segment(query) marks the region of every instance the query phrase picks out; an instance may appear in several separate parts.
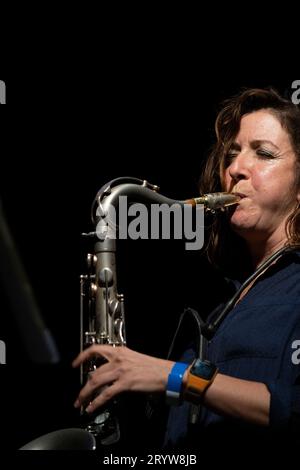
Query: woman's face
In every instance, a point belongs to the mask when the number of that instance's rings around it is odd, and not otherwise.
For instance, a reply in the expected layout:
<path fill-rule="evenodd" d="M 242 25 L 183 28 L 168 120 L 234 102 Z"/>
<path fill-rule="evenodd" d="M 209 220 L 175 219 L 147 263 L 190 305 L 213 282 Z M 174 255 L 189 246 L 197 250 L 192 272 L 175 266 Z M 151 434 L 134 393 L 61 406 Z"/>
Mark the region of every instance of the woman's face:
<path fill-rule="evenodd" d="M 300 199 L 300 191 L 295 188 L 296 168 L 296 157 L 292 147 L 288 133 L 284 130 L 276 117 L 269 110 L 265 109 L 246 114 L 242 117 L 239 131 L 225 161 L 224 185 L 226 191 L 238 193 L 242 196 L 241 202 L 230 211 L 230 221 L 233 229 L 244 238 L 255 241 L 272 237 L 279 241 L 281 237 L 285 238 L 285 224 L 288 216 L 294 209 Z"/>

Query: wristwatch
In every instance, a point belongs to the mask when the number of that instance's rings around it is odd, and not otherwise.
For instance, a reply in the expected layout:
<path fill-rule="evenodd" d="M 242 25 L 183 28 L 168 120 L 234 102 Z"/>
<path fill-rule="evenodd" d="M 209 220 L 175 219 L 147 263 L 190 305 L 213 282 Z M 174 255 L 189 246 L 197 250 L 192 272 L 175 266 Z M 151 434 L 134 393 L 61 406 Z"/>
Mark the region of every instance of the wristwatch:
<path fill-rule="evenodd" d="M 187 377 L 187 381 L 183 391 L 183 399 L 198 404 L 202 401 L 203 395 L 206 390 L 212 383 L 218 372 L 218 367 L 211 362 L 207 360 L 195 359 L 188 373 Z"/>

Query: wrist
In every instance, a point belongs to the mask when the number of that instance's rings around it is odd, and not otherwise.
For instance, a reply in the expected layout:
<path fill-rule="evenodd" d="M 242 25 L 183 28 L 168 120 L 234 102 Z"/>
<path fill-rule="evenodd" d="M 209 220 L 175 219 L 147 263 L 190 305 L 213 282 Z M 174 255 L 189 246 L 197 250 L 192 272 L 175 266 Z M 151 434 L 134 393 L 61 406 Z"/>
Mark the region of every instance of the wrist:
<path fill-rule="evenodd" d="M 184 380 L 182 391 L 182 398 L 193 403 L 198 404 L 202 402 L 204 395 L 207 390 L 211 385 L 215 379 L 218 372 L 218 368 L 210 361 L 206 360 L 195 359 L 191 366 L 187 370 L 185 375 Z"/>

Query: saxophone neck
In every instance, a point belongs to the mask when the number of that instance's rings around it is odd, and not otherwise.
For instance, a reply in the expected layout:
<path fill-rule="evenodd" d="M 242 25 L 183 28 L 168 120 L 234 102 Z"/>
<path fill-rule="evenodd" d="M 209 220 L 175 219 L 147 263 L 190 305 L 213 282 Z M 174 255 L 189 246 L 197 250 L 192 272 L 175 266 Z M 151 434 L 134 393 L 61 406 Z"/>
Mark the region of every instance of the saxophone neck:
<path fill-rule="evenodd" d="M 105 215 L 109 206 L 112 205 L 116 208 L 119 204 L 119 196 L 126 196 L 134 201 L 143 202 L 172 205 L 177 204 L 183 206 L 187 204 L 194 206 L 202 204 L 206 210 L 214 211 L 238 203 L 241 199 L 239 195 L 233 193 L 221 192 L 210 193 L 198 196 L 194 198 L 183 200 L 176 200 L 165 196 L 159 193 L 159 187 L 148 182 L 148 181 L 135 178 L 125 177 L 121 177 L 109 182 L 100 189 L 95 197 L 92 209 L 92 219 L 95 223 L 94 211 L 97 204 L 97 215 L 101 214 Z"/>

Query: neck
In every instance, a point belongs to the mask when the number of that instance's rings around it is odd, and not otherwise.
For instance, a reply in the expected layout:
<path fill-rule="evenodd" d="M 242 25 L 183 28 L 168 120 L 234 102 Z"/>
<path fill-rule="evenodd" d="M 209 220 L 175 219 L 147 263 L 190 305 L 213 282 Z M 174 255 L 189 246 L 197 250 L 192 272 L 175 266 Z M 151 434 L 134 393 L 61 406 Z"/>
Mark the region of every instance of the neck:
<path fill-rule="evenodd" d="M 274 253 L 287 244 L 287 240 L 285 236 L 283 239 L 274 242 L 270 241 L 266 242 L 248 243 L 248 247 L 251 255 L 252 261 L 253 266 L 255 270 Z"/>

